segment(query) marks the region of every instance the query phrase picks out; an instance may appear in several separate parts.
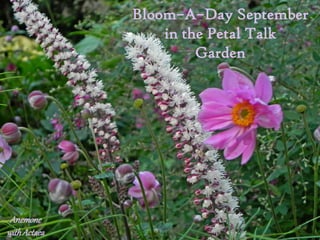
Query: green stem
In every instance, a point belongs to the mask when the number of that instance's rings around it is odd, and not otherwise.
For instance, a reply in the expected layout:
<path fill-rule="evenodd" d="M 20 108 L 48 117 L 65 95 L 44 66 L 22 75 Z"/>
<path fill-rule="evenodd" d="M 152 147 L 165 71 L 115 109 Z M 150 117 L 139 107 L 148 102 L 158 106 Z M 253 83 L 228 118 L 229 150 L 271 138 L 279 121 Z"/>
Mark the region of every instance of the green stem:
<path fill-rule="evenodd" d="M 313 153 L 312 160 L 313 158 L 314 167 L 313 165 L 314 175 L 314 187 L 313 185 L 314 190 L 314 194 L 313 201 L 314 199 L 313 210 L 313 214 L 312 233 L 315 234 L 316 234 L 316 225 L 317 221 L 315 220 L 317 216 L 318 212 L 319 192 L 319 187 L 317 184 L 317 183 L 319 179 L 319 172 L 318 174 L 319 166 L 318 154 L 319 152 L 319 144 L 318 147 L 316 145 L 313 137 L 308 124 L 305 113 L 302 113 L 302 117 L 304 125 L 308 138 L 312 145 Z"/>
<path fill-rule="evenodd" d="M 160 161 L 161 171 L 162 180 L 163 190 L 163 201 L 164 205 L 163 210 L 163 219 L 164 223 L 166 222 L 167 218 L 167 185 L 166 181 L 165 168 L 164 157 L 160 148 L 160 145 L 153 131 L 153 129 L 145 111 L 144 106 L 145 105 L 142 105 L 141 110 L 143 117 L 146 121 L 146 126 L 156 147 L 159 157 Z"/>
<path fill-rule="evenodd" d="M 265 187 L 267 194 L 268 201 L 271 208 L 272 216 L 276 226 L 278 232 L 281 232 L 281 228 L 279 224 L 276 216 L 274 206 L 271 197 L 271 191 L 269 187 L 262 164 L 261 159 L 260 152 L 257 147 L 257 156 L 259 168 L 262 175 Z"/>
<path fill-rule="evenodd" d="M 293 217 L 294 222 L 294 226 L 296 227 L 298 226 L 297 215 L 295 199 L 295 194 L 293 186 L 293 178 L 290 166 L 288 152 L 287 144 L 287 140 L 285 135 L 285 131 L 283 125 L 284 124 L 281 124 L 281 128 L 282 140 L 284 147 L 285 160 L 287 169 L 289 186 L 290 192 L 290 199 Z M 298 233 L 296 231 L 296 233 L 298 237 Z"/>
<path fill-rule="evenodd" d="M 69 126 L 71 131 L 75 138 L 78 146 L 79 146 L 82 151 L 81 152 L 85 157 L 85 158 L 90 166 L 91 167 L 97 170 L 98 170 L 91 160 L 91 159 L 85 148 L 77 135 L 73 126 L 73 124 L 68 114 L 65 110 L 63 106 L 58 100 L 51 96 L 46 96 L 46 98 L 51 100 L 57 105 L 61 112 L 63 116 L 63 117 L 67 122 Z"/>
<path fill-rule="evenodd" d="M 141 180 L 138 173 L 137 175 L 136 173 L 136 176 L 138 180 L 140 187 L 141 188 L 144 202 L 148 217 L 149 227 L 150 227 L 151 235 L 153 240 L 156 239 L 155 236 L 151 215 L 149 207 L 149 204 L 147 200 L 145 192 L 144 187 Z"/>
<path fill-rule="evenodd" d="M 74 210 L 73 211 L 75 224 L 76 226 L 76 231 L 79 239 L 81 239 L 85 236 L 87 235 L 85 234 L 81 231 L 79 215 L 78 214 L 78 207 L 76 203 L 75 202 L 74 198 L 72 196 L 71 201 L 72 205 Z M 85 239 L 87 239 L 86 237 Z"/>
<path fill-rule="evenodd" d="M 45 146 L 40 142 L 38 138 L 34 133 L 33 131 L 28 128 L 24 127 L 19 127 L 18 126 L 19 130 L 24 131 L 32 135 L 32 136 L 36 142 L 36 144 L 37 144 L 44 150 L 41 152 L 47 152 L 47 150 L 46 146 Z M 43 154 L 44 157 L 47 163 L 50 170 L 54 177 L 57 177 L 53 168 L 50 162 L 45 154 Z"/>
<path fill-rule="evenodd" d="M 105 182 L 101 182 L 105 190 L 107 197 L 107 201 L 111 210 L 112 215 L 116 215 L 115 210 L 113 204 L 113 202 L 109 187 Z M 119 224 L 116 216 L 114 219 L 114 220 L 117 232 L 118 238 L 120 240 L 121 238 L 121 236 L 119 228 Z"/>
<path fill-rule="evenodd" d="M 319 159 L 316 159 L 314 165 L 314 187 L 314 197 L 313 214 L 313 215 L 312 233 L 315 234 L 316 234 L 317 230 L 316 227 L 316 223 L 317 223 L 316 219 L 318 212 L 318 207 L 319 197 L 318 199 L 319 193 L 319 187 L 317 184 L 317 183 L 319 179 L 318 171 L 319 169 Z"/>

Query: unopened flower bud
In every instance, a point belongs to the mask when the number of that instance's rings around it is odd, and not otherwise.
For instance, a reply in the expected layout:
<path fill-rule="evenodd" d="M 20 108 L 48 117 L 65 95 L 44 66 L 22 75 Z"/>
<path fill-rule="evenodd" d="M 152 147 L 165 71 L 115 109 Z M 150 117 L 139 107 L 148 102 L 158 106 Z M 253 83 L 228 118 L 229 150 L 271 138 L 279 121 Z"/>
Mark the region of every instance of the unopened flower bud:
<path fill-rule="evenodd" d="M 34 90 L 36 91 L 32 91 L 28 96 L 28 100 L 31 107 L 37 110 L 38 110 L 42 109 L 46 107 L 47 103 L 46 95 L 40 91 L 38 90 Z"/>
<path fill-rule="evenodd" d="M 299 104 L 301 105 L 296 106 L 296 111 L 299 113 L 303 113 L 307 110 L 307 106 L 303 104 Z"/>
<path fill-rule="evenodd" d="M 197 223 L 201 222 L 203 220 L 201 216 L 202 215 L 195 215 L 193 219 L 194 222 Z"/>
<path fill-rule="evenodd" d="M 58 212 L 62 217 L 65 217 L 72 213 L 72 210 L 68 204 L 63 204 L 59 207 Z"/>
<path fill-rule="evenodd" d="M 317 127 L 313 133 L 315 139 L 319 142 L 320 142 L 320 126 L 318 127 Z"/>
<path fill-rule="evenodd" d="M 130 164 L 121 164 L 115 171 L 115 177 L 117 181 L 123 185 L 125 185 L 133 182 L 135 178 L 135 176 L 133 168 Z"/>
<path fill-rule="evenodd" d="M 69 199 L 69 198 L 72 194 L 72 188 L 70 184 L 66 181 L 61 179 L 55 178 L 56 179 L 51 179 L 48 185 L 49 196 L 51 200 L 52 201 L 56 203 L 62 203 Z"/>
<path fill-rule="evenodd" d="M 218 74 L 222 79 L 223 75 L 223 71 L 226 69 L 230 68 L 230 66 L 227 62 L 224 62 L 220 63 L 217 67 Z"/>
<path fill-rule="evenodd" d="M 170 51 L 174 53 L 176 53 L 180 50 L 179 49 L 177 45 L 173 45 L 170 47 Z"/>
<path fill-rule="evenodd" d="M 126 200 L 126 202 L 125 200 L 123 204 L 125 209 L 126 209 L 130 208 L 133 204 L 132 200 Z"/>
<path fill-rule="evenodd" d="M 136 109 L 140 109 L 142 106 L 144 101 L 142 100 L 144 99 L 138 98 L 137 100 L 136 98 L 133 104 L 133 105 Z"/>
<path fill-rule="evenodd" d="M 81 188 L 82 184 L 80 180 L 75 180 L 71 182 L 71 185 L 74 190 L 77 190 Z"/>
<path fill-rule="evenodd" d="M 15 123 L 9 122 L 7 123 L 6 123 L 2 126 L 1 130 L 3 138 L 10 144 L 13 144 L 19 142 L 21 139 L 21 133 L 18 127 Z"/>
<path fill-rule="evenodd" d="M 64 170 L 64 169 L 68 168 L 69 165 L 67 163 L 64 163 L 60 164 L 60 169 Z"/>

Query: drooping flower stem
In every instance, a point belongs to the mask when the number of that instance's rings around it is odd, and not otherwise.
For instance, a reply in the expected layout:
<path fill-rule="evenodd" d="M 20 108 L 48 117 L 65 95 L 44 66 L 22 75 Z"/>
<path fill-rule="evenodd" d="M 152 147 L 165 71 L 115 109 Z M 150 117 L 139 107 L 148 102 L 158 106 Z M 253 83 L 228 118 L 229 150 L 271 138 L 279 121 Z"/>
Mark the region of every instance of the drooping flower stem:
<path fill-rule="evenodd" d="M 282 140 L 284 147 L 285 163 L 286 163 L 288 178 L 290 193 L 290 199 L 293 217 L 294 222 L 294 226 L 296 227 L 298 226 L 297 217 L 296 207 L 295 198 L 295 194 L 293 186 L 293 179 L 292 172 L 290 167 L 289 158 L 288 154 L 287 141 L 283 124 L 281 124 L 281 128 Z M 297 233 L 296 233 L 297 235 L 299 234 Z"/>
<path fill-rule="evenodd" d="M 319 178 L 319 173 L 318 175 L 319 167 L 319 162 L 318 158 L 316 158 L 314 164 L 313 171 L 314 169 L 314 187 L 313 185 L 314 191 L 314 195 L 313 199 L 314 203 L 313 208 L 313 216 L 312 233 L 315 234 L 316 234 L 316 222 L 317 224 L 316 218 L 318 214 L 318 210 L 319 194 L 319 186 L 317 185 Z M 319 147 L 318 147 L 316 152 L 319 153 Z"/>
<path fill-rule="evenodd" d="M 116 215 L 116 212 L 113 205 L 113 202 L 110 190 L 108 184 L 103 181 L 102 184 L 105 190 L 105 192 L 107 196 L 106 202 L 106 206 L 110 205 L 109 206 L 109 207 L 111 211 L 112 215 Z M 119 225 L 117 217 L 115 217 L 114 220 L 117 233 L 118 237 L 119 240 L 121 239 L 121 233 L 120 235 Z"/>
<path fill-rule="evenodd" d="M 259 149 L 257 147 L 256 154 L 260 172 L 262 176 L 266 192 L 269 204 L 271 209 L 272 215 L 274 221 L 278 232 L 281 232 L 281 228 L 277 220 L 277 218 L 275 212 L 274 206 L 272 201 L 270 193 L 271 193 L 271 188 L 270 190 L 269 185 L 267 181 L 264 169 L 262 165 L 261 157 Z"/>
<path fill-rule="evenodd" d="M 91 167 L 97 170 L 97 169 L 96 165 L 92 162 L 85 148 L 81 142 L 76 132 L 75 131 L 74 126 L 68 114 L 61 103 L 55 98 L 51 96 L 46 96 L 46 98 L 52 100 L 57 106 L 60 110 L 62 114 L 65 121 L 67 121 L 67 122 L 72 133 L 76 140 L 77 144 L 80 148 L 80 150 L 79 152 L 84 156 L 88 163 L 90 167 Z"/>
<path fill-rule="evenodd" d="M 151 126 L 151 124 L 146 112 L 146 111 L 143 104 L 141 107 L 141 112 L 146 122 L 146 126 L 150 135 L 151 135 L 152 140 L 154 143 L 158 153 L 160 161 L 161 171 L 163 195 L 163 222 L 165 223 L 167 219 L 167 186 L 165 170 L 164 157 L 161 150 L 160 145 Z"/>
<path fill-rule="evenodd" d="M 153 226 L 153 222 L 151 216 L 149 205 L 149 203 L 146 197 L 146 195 L 145 191 L 144 186 L 140 178 L 139 173 L 137 173 L 136 176 L 137 179 L 141 188 L 141 190 L 143 197 L 144 202 L 146 211 L 147 213 L 149 225 L 151 234 L 152 240 L 156 239 L 155 236 L 155 234 Z"/>
<path fill-rule="evenodd" d="M 45 152 L 46 152 L 46 148 L 38 139 L 38 138 L 33 131 L 28 128 L 24 127 L 19 127 L 19 130 L 24 131 L 30 134 L 36 142 L 43 150 Z M 57 177 L 53 168 L 49 160 L 48 159 L 46 154 L 43 154 L 43 156 L 45 159 L 51 172 L 53 176 L 53 177 Z"/>
<path fill-rule="evenodd" d="M 313 155 L 312 156 L 314 176 L 314 182 L 313 186 L 314 190 L 313 195 L 313 214 L 312 233 L 316 235 L 316 222 L 317 224 L 316 218 L 318 214 L 319 191 L 319 186 L 317 185 L 319 178 L 319 172 L 318 174 L 319 168 L 319 162 L 318 158 L 319 154 L 319 144 L 317 147 L 316 145 L 309 126 L 307 121 L 305 111 L 304 113 L 303 111 L 302 116 L 304 127 L 306 131 L 309 142 L 311 142 Z"/>
<path fill-rule="evenodd" d="M 87 236 L 86 235 L 82 230 L 80 226 L 80 219 L 78 213 L 78 208 L 74 199 L 75 198 L 71 198 L 71 201 L 72 205 L 75 209 L 73 211 L 74 215 L 74 219 L 76 227 L 76 232 L 78 236 L 79 239 L 82 239 L 83 236 Z"/>

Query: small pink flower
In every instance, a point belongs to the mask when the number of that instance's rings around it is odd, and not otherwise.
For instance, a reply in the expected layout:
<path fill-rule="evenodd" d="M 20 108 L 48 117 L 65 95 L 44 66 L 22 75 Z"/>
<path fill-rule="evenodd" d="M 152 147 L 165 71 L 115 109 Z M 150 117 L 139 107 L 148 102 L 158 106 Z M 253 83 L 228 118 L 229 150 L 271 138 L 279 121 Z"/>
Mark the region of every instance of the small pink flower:
<path fill-rule="evenodd" d="M 132 97 L 134 100 L 140 98 L 145 100 L 150 99 L 150 98 L 149 94 L 145 93 L 145 92 L 138 88 L 134 88 L 131 93 Z"/>
<path fill-rule="evenodd" d="M 252 156 L 256 143 L 256 136 L 258 127 L 279 129 L 283 118 L 281 106 L 277 104 L 268 105 L 272 97 L 272 87 L 269 77 L 264 73 L 260 73 L 256 81 L 255 85 L 245 76 L 237 72 L 230 69 L 225 69 L 223 73 L 222 89 L 210 88 L 203 91 L 200 95 L 202 102 L 202 107 L 199 116 L 199 120 L 202 126 L 205 131 L 219 131 L 212 136 L 205 140 L 205 144 L 210 145 L 218 149 L 224 149 L 224 157 L 228 160 L 234 159 L 242 155 L 241 164 L 246 164 Z"/>
<path fill-rule="evenodd" d="M 148 207 L 152 208 L 159 204 L 160 198 L 160 191 L 161 189 L 160 184 L 152 173 L 147 171 L 145 171 L 139 173 L 139 177 L 142 183 L 143 187 L 146 197 L 146 199 L 148 203 Z M 129 189 L 128 194 L 133 197 L 138 199 L 139 203 L 141 207 L 145 208 L 146 205 L 144 201 L 143 194 L 141 187 L 137 178 L 133 181 L 134 186 L 133 186 Z"/>
<path fill-rule="evenodd" d="M 21 139 L 21 133 L 18 127 L 15 123 L 9 122 L 7 123 L 5 123 L 1 128 L 1 132 L 3 137 L 9 144 L 13 144 L 19 142 Z"/>
<path fill-rule="evenodd" d="M 15 64 L 11 63 L 9 63 L 6 67 L 6 71 L 11 72 L 15 72 L 17 70 L 17 66 Z"/>
<path fill-rule="evenodd" d="M 173 45 L 170 47 L 170 51 L 174 53 L 177 53 L 179 51 L 179 47 L 177 45 Z"/>
<path fill-rule="evenodd" d="M 4 140 L 0 135 L 0 169 L 4 163 L 9 159 L 10 159 L 12 154 L 12 150 L 10 146 L 8 144 L 6 140 Z"/>
<path fill-rule="evenodd" d="M 52 201 L 56 203 L 62 203 L 66 201 L 72 196 L 73 190 L 69 182 L 66 181 L 61 179 L 55 178 L 56 179 L 51 179 L 48 185 L 49 196 L 51 200 Z"/>
<path fill-rule="evenodd" d="M 70 165 L 74 165 L 78 158 L 79 158 L 79 154 L 77 145 L 76 145 L 70 141 L 64 140 L 59 143 L 58 147 L 64 154 L 62 158 L 62 160 L 63 160 L 67 161 Z"/>
<path fill-rule="evenodd" d="M 38 90 L 34 90 L 36 91 L 32 91 L 28 96 L 28 100 L 31 107 L 37 110 L 44 109 L 42 108 L 46 107 L 47 103 L 46 95 L 40 91 Z"/>

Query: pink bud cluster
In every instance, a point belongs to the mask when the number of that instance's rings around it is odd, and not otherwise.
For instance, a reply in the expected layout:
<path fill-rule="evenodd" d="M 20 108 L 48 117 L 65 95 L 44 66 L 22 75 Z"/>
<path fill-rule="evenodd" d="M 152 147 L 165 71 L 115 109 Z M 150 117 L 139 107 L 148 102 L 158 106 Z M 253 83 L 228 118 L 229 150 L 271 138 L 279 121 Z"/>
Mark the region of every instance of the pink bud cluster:
<path fill-rule="evenodd" d="M 97 79 L 97 75 L 96 70 L 92 69 L 90 63 L 86 60 L 84 56 L 77 53 L 70 42 L 60 34 L 58 30 L 52 25 L 47 17 L 38 11 L 38 7 L 29 0 L 11 0 L 16 19 L 21 23 L 24 23 L 29 34 L 35 36 L 37 41 L 44 50 L 49 58 L 53 60 L 55 66 L 68 80 L 67 85 L 71 86 L 75 102 L 75 106 L 80 106 L 85 110 L 90 112 L 90 119 L 97 141 L 97 143 L 100 147 L 100 158 L 104 161 L 111 161 L 110 153 L 119 149 L 119 141 L 116 136 L 117 130 L 116 124 L 111 120 L 115 113 L 111 105 L 105 102 L 107 95 L 103 88 L 104 87 L 102 81 Z"/>
<path fill-rule="evenodd" d="M 186 84 L 178 70 L 170 65 L 171 58 L 165 51 L 159 39 L 155 38 L 154 36 L 136 35 L 132 33 L 125 33 L 124 40 L 129 43 L 126 48 L 127 54 L 127 58 L 132 61 L 134 70 L 140 71 L 141 76 L 145 83 L 147 92 L 153 94 L 156 102 L 161 111 L 161 114 L 167 124 L 166 131 L 172 135 L 177 151 L 177 158 L 184 161 L 184 171 L 187 176 L 187 182 L 193 184 L 201 182 L 203 186 L 195 191 L 194 204 L 200 207 L 201 215 L 205 224 L 204 230 L 209 233 L 214 237 L 221 239 L 230 239 L 243 232 L 243 221 L 242 214 L 237 213 L 238 203 L 238 199 L 233 196 L 233 190 L 230 181 L 227 177 L 224 168 L 216 150 L 212 150 L 206 149 L 202 142 L 208 136 L 203 131 L 197 119 L 199 111 L 199 104 L 196 100 L 191 91 L 189 85 Z"/>

